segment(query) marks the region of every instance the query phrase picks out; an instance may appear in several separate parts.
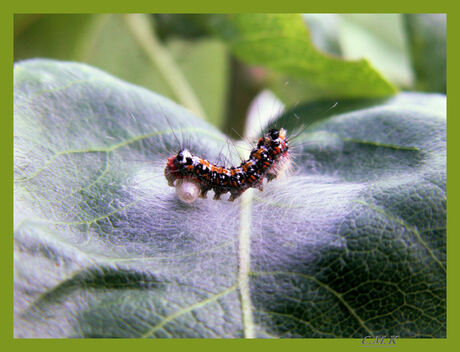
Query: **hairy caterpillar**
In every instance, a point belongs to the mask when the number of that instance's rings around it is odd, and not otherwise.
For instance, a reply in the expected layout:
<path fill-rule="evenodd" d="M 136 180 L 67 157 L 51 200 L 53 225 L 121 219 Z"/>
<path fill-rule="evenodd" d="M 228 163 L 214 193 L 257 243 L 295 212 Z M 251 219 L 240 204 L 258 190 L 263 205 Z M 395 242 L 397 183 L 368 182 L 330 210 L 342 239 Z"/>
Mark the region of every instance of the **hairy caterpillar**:
<path fill-rule="evenodd" d="M 193 202 L 199 196 L 206 198 L 207 191 L 214 190 L 214 199 L 219 200 L 222 194 L 230 193 L 229 201 L 233 201 L 249 188 L 256 188 L 262 191 L 265 177 L 268 182 L 276 178 L 280 172 L 290 160 L 289 148 L 285 129 L 280 129 L 271 129 L 259 139 L 256 146 L 251 152 L 249 158 L 236 167 L 227 168 L 222 166 L 217 166 L 204 159 L 194 155 L 188 149 L 183 149 L 168 159 L 164 173 L 169 185 L 176 187 L 180 198 L 186 202 Z"/>

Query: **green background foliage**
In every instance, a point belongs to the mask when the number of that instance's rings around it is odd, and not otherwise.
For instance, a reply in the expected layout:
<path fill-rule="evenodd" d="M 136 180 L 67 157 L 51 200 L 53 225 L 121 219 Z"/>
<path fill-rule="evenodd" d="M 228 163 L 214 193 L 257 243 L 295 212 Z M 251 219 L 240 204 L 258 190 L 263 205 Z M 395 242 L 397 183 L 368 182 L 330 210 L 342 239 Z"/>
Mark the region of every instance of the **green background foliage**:
<path fill-rule="evenodd" d="M 393 94 L 397 88 L 445 93 L 446 59 L 446 28 L 445 15 L 388 14 L 372 15 L 275 15 L 114 15 L 15 15 L 15 62 L 27 58 L 42 57 L 83 62 L 103 69 L 121 78 L 169 97 L 235 137 L 234 129 L 242 135 L 249 102 L 263 88 L 272 89 L 287 106 L 326 98 L 337 99 L 348 97 L 375 97 Z"/>

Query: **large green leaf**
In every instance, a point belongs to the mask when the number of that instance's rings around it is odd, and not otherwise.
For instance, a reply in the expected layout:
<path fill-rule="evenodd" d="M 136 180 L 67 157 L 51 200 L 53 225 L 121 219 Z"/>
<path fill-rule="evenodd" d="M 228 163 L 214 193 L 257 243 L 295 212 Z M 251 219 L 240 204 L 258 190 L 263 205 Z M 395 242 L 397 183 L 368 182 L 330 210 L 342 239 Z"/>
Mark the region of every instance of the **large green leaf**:
<path fill-rule="evenodd" d="M 304 14 L 303 18 L 306 22 L 310 31 L 314 44 L 322 51 L 348 60 L 365 58 L 387 79 L 400 87 L 412 87 L 413 74 L 410 62 L 409 53 L 402 14 Z"/>
<path fill-rule="evenodd" d="M 385 101 L 339 103 L 338 109 L 328 110 L 329 117 L 315 123 L 290 142 L 296 164 L 293 174 L 266 185 L 264 192 L 247 192 L 239 202 L 199 200 L 191 205 L 181 203 L 162 175 L 166 158 L 179 148 L 179 139 L 197 153 L 215 161 L 228 143 L 219 131 L 168 100 L 82 64 L 32 60 L 15 65 L 14 105 L 15 169 L 15 337 L 362 337 L 368 335 L 446 337 L 445 275 L 446 265 L 445 236 L 446 211 L 445 126 L 445 96 L 405 93 Z M 276 122 L 292 132 L 314 111 L 306 106 Z"/>
<path fill-rule="evenodd" d="M 386 96 L 396 93 L 396 88 L 383 78 L 365 59 L 349 61 L 321 53 L 313 44 L 300 14 L 238 14 L 234 15 L 216 15 L 210 20 L 212 29 L 229 44 L 231 51 L 242 60 L 251 64 L 262 66 L 287 75 L 303 83 L 305 91 L 313 96 L 328 97 L 377 97 Z"/>

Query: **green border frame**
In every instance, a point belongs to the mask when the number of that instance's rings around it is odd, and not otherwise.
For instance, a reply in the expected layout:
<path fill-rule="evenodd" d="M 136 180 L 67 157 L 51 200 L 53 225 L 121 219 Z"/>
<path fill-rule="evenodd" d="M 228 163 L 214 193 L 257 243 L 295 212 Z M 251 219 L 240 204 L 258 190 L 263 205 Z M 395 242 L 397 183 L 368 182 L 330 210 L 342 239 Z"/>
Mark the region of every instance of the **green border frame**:
<path fill-rule="evenodd" d="M 460 17 L 451 1 L 402 1 L 389 0 L 372 4 L 361 0 L 314 2 L 302 0 L 265 1 L 234 0 L 224 3 L 218 3 L 214 0 L 196 0 L 192 2 L 184 0 L 168 1 L 137 0 L 125 1 L 96 1 L 81 0 L 77 2 L 67 2 L 52 0 L 43 0 L 39 2 L 31 0 L 19 0 L 2 5 L 1 36 L 4 55 L 1 55 L 2 65 L 7 70 L 2 70 L 3 93 L 1 105 L 4 111 L 2 122 L 1 154 L 3 170 L 1 213 L 2 223 L 5 229 L 2 261 L 3 277 L 6 282 L 6 289 L 2 290 L 3 305 L 2 324 L 3 345 L 10 350 L 44 350 L 48 351 L 66 349 L 74 350 L 103 348 L 124 350 L 128 347 L 151 351 L 155 349 L 208 350 L 260 349 L 276 351 L 286 348 L 302 351 L 313 349 L 340 351 L 356 350 L 362 347 L 361 339 L 302 339 L 280 340 L 207 340 L 203 339 L 149 340 L 140 340 L 106 339 L 102 340 L 54 339 L 13 339 L 13 242 L 10 235 L 13 231 L 13 152 L 13 26 L 13 13 L 116 13 L 169 12 L 184 13 L 217 12 L 224 13 L 247 12 L 308 12 L 319 13 L 323 12 L 338 13 L 342 12 L 371 13 L 447 13 L 447 33 L 458 33 Z M 448 202 L 447 231 L 448 235 L 447 282 L 447 339 L 398 339 L 396 348 L 429 351 L 451 347 L 458 345 L 455 332 L 459 326 L 459 302 L 454 298 L 459 285 L 454 278 L 459 261 L 454 249 L 459 248 L 460 239 L 455 236 L 455 229 L 460 229 L 460 217 L 451 216 L 460 208 L 458 201 L 459 187 L 455 177 L 458 172 L 455 156 L 460 144 L 460 140 L 454 137 L 459 128 L 460 122 L 454 117 L 459 109 L 455 102 L 448 99 L 448 163 Z M 449 96 L 454 97 L 458 91 L 454 77 L 458 77 L 458 68 L 453 63 L 460 62 L 458 52 L 453 40 L 447 49 L 448 64 L 447 79 Z"/>

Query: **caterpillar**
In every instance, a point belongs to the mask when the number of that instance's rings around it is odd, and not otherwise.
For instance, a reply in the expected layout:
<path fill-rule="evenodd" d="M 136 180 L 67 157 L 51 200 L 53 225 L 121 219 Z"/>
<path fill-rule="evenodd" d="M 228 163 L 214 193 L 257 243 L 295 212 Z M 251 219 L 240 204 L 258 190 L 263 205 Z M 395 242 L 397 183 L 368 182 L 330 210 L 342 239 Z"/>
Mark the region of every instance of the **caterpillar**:
<path fill-rule="evenodd" d="M 192 202 L 199 196 L 205 199 L 208 191 L 214 190 L 214 200 L 219 200 L 222 194 L 230 193 L 229 201 L 233 201 L 249 188 L 256 188 L 262 191 L 264 179 L 269 182 L 276 178 L 289 162 L 290 158 L 288 142 L 285 129 L 271 129 L 258 139 L 257 145 L 250 153 L 249 159 L 242 162 L 239 166 L 227 168 L 223 166 L 217 166 L 204 159 L 194 155 L 187 149 L 182 149 L 175 155 L 168 158 L 164 173 L 169 185 L 175 187 L 181 199 L 186 202 Z"/>

